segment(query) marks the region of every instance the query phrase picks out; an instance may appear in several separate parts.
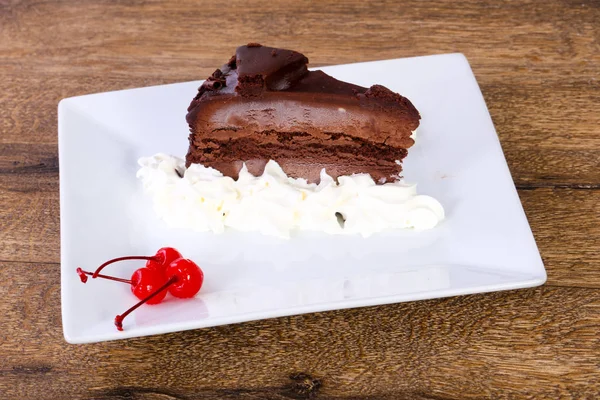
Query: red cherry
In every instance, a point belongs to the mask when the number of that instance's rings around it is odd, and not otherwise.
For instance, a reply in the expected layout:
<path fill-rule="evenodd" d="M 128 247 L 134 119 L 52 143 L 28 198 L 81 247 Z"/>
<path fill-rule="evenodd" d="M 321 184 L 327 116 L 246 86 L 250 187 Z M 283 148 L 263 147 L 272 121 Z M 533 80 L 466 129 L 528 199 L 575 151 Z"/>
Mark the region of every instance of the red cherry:
<path fill-rule="evenodd" d="M 144 303 L 154 304 L 154 297 L 164 299 L 167 289 L 173 296 L 181 298 L 189 298 L 195 296 L 202 286 L 204 276 L 202 271 L 192 260 L 180 258 L 174 261 L 167 267 L 166 276 L 166 282 L 152 293 L 122 314 L 115 317 L 114 323 L 118 330 L 122 331 L 124 318 Z M 154 271 L 146 268 L 137 271 Z M 161 277 L 161 274 L 156 275 Z"/>
<path fill-rule="evenodd" d="M 154 257 L 156 259 L 148 260 L 145 266 L 150 269 L 155 269 L 160 271 L 164 273 L 169 265 L 174 261 L 178 259 L 183 257 L 179 251 L 174 248 L 170 247 L 164 247 L 159 249 Z"/>
<path fill-rule="evenodd" d="M 157 270 L 146 268 L 145 267 L 137 270 L 132 274 L 131 281 L 131 288 L 132 292 L 138 299 L 143 300 L 147 298 L 167 281 L 165 275 Z M 165 297 L 168 291 L 161 291 L 145 302 L 150 305 L 160 303 Z"/>
<path fill-rule="evenodd" d="M 144 267 L 137 270 L 133 273 L 130 280 L 99 274 L 97 278 L 101 278 L 130 284 L 132 293 L 141 300 L 144 300 L 158 288 L 162 286 L 167 280 L 166 275 L 156 270 L 150 269 Z M 163 300 L 167 293 L 166 290 L 158 295 L 152 297 L 152 299 L 145 301 L 149 304 L 158 304 Z M 88 280 L 87 276 L 93 276 L 93 273 L 77 268 L 77 273 L 84 284 Z"/>
<path fill-rule="evenodd" d="M 131 256 L 115 258 L 104 263 L 93 273 L 77 267 L 76 271 L 83 283 L 87 282 L 89 276 L 131 284 L 132 293 L 141 300 L 124 313 L 116 316 L 114 322 L 118 330 L 123 330 L 123 320 L 128 315 L 143 304 L 159 304 L 166 296 L 168 290 L 174 296 L 180 298 L 189 298 L 195 296 L 202 286 L 204 277 L 202 270 L 191 260 L 182 258 L 181 254 L 175 249 L 170 247 L 166 247 L 158 250 L 155 256 L 148 257 L 144 256 Z M 146 267 L 136 270 L 132 275 L 130 280 L 101 274 L 101 270 L 112 263 L 119 261 L 136 259 L 147 260 Z"/>
<path fill-rule="evenodd" d="M 202 270 L 192 260 L 180 258 L 174 261 L 167 267 L 166 276 L 169 280 L 175 278 L 174 283 L 169 288 L 169 292 L 174 296 L 180 298 L 190 298 L 196 295 L 199 291 L 203 283 L 204 276 Z"/>
<path fill-rule="evenodd" d="M 154 297 L 160 297 L 162 302 L 166 294 L 167 289 L 171 284 L 175 282 L 176 278 L 177 277 L 173 277 L 166 281 L 163 285 L 158 288 L 153 292 L 133 306 L 127 310 L 123 314 L 115 316 L 114 323 L 119 331 L 123 331 L 123 327 L 122 323 L 125 317 L 143 304 L 147 302 L 150 304 L 154 304 L 152 302 Z"/>
<path fill-rule="evenodd" d="M 180 253 L 175 249 L 170 247 L 166 247 L 158 250 L 154 256 L 128 256 L 115 258 L 108 261 L 99 266 L 92 276 L 93 278 L 97 278 L 101 270 L 113 263 L 126 260 L 147 260 L 146 266 L 151 269 L 165 270 L 166 268 L 172 261 L 182 257 Z"/>

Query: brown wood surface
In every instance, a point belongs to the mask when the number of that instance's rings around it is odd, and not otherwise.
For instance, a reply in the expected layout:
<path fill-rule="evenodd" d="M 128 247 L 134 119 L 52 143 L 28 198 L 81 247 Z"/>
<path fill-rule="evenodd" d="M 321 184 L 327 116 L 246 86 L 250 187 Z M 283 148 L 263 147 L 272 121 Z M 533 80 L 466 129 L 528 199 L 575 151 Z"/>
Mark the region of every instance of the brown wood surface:
<path fill-rule="evenodd" d="M 0 399 L 52 399 L 75 398 L 116 399 L 377 399 L 550 398 L 595 399 L 600 392 L 600 77 L 600 1 L 361 1 L 164 1 L 7 1 L 0 1 L 0 363 Z M 548 283 L 540 288 L 305 315 L 115 342 L 75 346 L 64 343 L 60 317 L 59 202 L 56 108 L 60 98 L 89 93 L 204 78 L 232 54 L 235 45 L 252 41 L 305 51 L 313 66 L 461 51 L 468 57 L 485 97 L 548 272 Z"/>

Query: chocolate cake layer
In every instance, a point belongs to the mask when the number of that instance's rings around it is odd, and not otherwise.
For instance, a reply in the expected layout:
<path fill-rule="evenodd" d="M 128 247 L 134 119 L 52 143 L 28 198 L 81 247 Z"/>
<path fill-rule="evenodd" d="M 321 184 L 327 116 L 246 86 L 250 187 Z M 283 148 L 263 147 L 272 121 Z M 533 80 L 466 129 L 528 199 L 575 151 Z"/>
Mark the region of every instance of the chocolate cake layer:
<path fill-rule="evenodd" d="M 321 169 L 326 168 L 327 173 L 334 177 L 356 173 L 369 173 L 379 183 L 397 179 L 401 171 L 400 161 L 407 155 L 407 149 L 414 143 L 410 135 L 419 125 L 420 115 L 409 100 L 379 85 L 366 88 L 337 80 L 321 71 L 307 71 L 308 58 L 297 52 L 250 44 L 238 48 L 234 57 L 205 81 L 188 109 L 187 119 L 191 132 L 186 164 L 198 163 L 216 168 L 226 175 L 236 178 L 244 161 L 253 175 L 260 175 L 267 161 L 272 159 L 278 162 L 289 176 L 304 178 L 312 182 L 318 182 Z"/>

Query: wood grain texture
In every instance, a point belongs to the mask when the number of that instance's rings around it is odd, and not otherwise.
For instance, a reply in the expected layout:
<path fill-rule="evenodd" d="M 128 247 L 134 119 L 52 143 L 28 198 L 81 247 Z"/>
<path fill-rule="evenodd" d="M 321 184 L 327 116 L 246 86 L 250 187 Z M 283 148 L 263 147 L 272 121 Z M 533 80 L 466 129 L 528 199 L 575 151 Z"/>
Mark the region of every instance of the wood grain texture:
<path fill-rule="evenodd" d="M 206 76 L 231 55 L 236 44 L 252 40 L 304 50 L 314 65 L 322 65 L 460 51 L 467 56 L 480 83 L 518 185 L 596 186 L 600 180 L 599 88 L 600 54 L 598 1 L 584 2 L 553 1 L 541 4 L 537 1 L 511 2 L 456 1 L 450 5 L 446 2 L 392 2 L 328 1 L 315 5 L 309 2 L 287 0 L 267 3 L 231 1 L 225 14 L 220 3 L 205 2 L 200 5 L 183 2 L 18 2 L 4 6 L 0 28 L 3 36 L 0 63 L 8 78 L 0 83 L 6 105 L 0 110 L 5 130 L 2 141 L 41 140 L 55 144 L 56 104 L 61 98 L 86 93 L 198 79 Z M 226 36 L 206 22 L 206 15 L 219 15 L 219 24 L 228 28 Z"/>
<path fill-rule="evenodd" d="M 70 393 L 73 397 L 104 399 L 130 398 L 227 399 L 275 399 L 304 398 L 299 392 L 306 380 L 319 382 L 315 398 L 344 399 L 447 399 L 519 397 L 578 398 L 600 391 L 600 336 L 600 290 L 578 288 L 541 288 L 296 316 L 131 340 L 78 346 L 67 345 L 61 336 L 59 299 L 59 265 L 2 263 L 0 267 L 0 281 L 10 283 L 1 287 L 0 295 L 12 301 L 0 303 L 0 314 L 4 316 L 0 342 L 3 364 L 0 368 L 0 392 L 8 398 L 32 399 L 60 397 L 59 393 Z M 306 374 L 300 381 L 291 379 L 296 374 Z"/>
<path fill-rule="evenodd" d="M 552 398 L 594 399 L 600 391 L 600 247 L 600 123 L 600 2 L 562 0 L 538 1 L 320 1 L 232 1 L 225 3 L 202 1 L 8 1 L 0 1 L 0 261 L 0 316 L 0 399 L 85 398 L 106 399 L 379 399 Z M 548 272 L 548 285 L 541 288 L 306 315 L 109 343 L 80 346 L 67 345 L 62 338 L 60 312 L 58 160 L 56 122 L 57 103 L 62 98 L 89 93 L 200 79 L 229 57 L 236 45 L 252 41 L 304 51 L 314 66 L 462 51 L 468 57 L 483 93 Z"/>

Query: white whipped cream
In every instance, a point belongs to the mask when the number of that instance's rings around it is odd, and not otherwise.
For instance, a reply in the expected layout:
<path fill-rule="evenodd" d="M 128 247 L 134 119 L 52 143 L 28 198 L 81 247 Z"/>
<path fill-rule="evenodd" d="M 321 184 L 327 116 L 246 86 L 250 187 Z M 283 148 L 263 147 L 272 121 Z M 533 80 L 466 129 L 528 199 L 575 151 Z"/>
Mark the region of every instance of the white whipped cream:
<path fill-rule="evenodd" d="M 403 228 L 422 230 L 433 228 L 444 218 L 444 210 L 440 203 L 432 197 L 417 194 L 416 185 L 396 182 L 377 185 L 369 174 L 358 174 L 338 177 L 337 182 L 322 169 L 319 184 L 309 184 L 306 180 L 288 177 L 275 161 L 268 162 L 262 175 L 257 177 L 250 174 L 244 164 L 237 181 L 225 176 L 215 169 L 194 163 L 187 170 L 183 159 L 164 154 L 139 159 L 140 168 L 136 176 L 142 180 L 145 192 L 152 197 L 154 210 L 170 227 L 222 233 L 227 226 L 242 231 L 258 231 L 264 234 L 288 238 L 293 230 L 321 231 L 332 234 L 360 234 L 365 237 L 380 231 Z"/>

